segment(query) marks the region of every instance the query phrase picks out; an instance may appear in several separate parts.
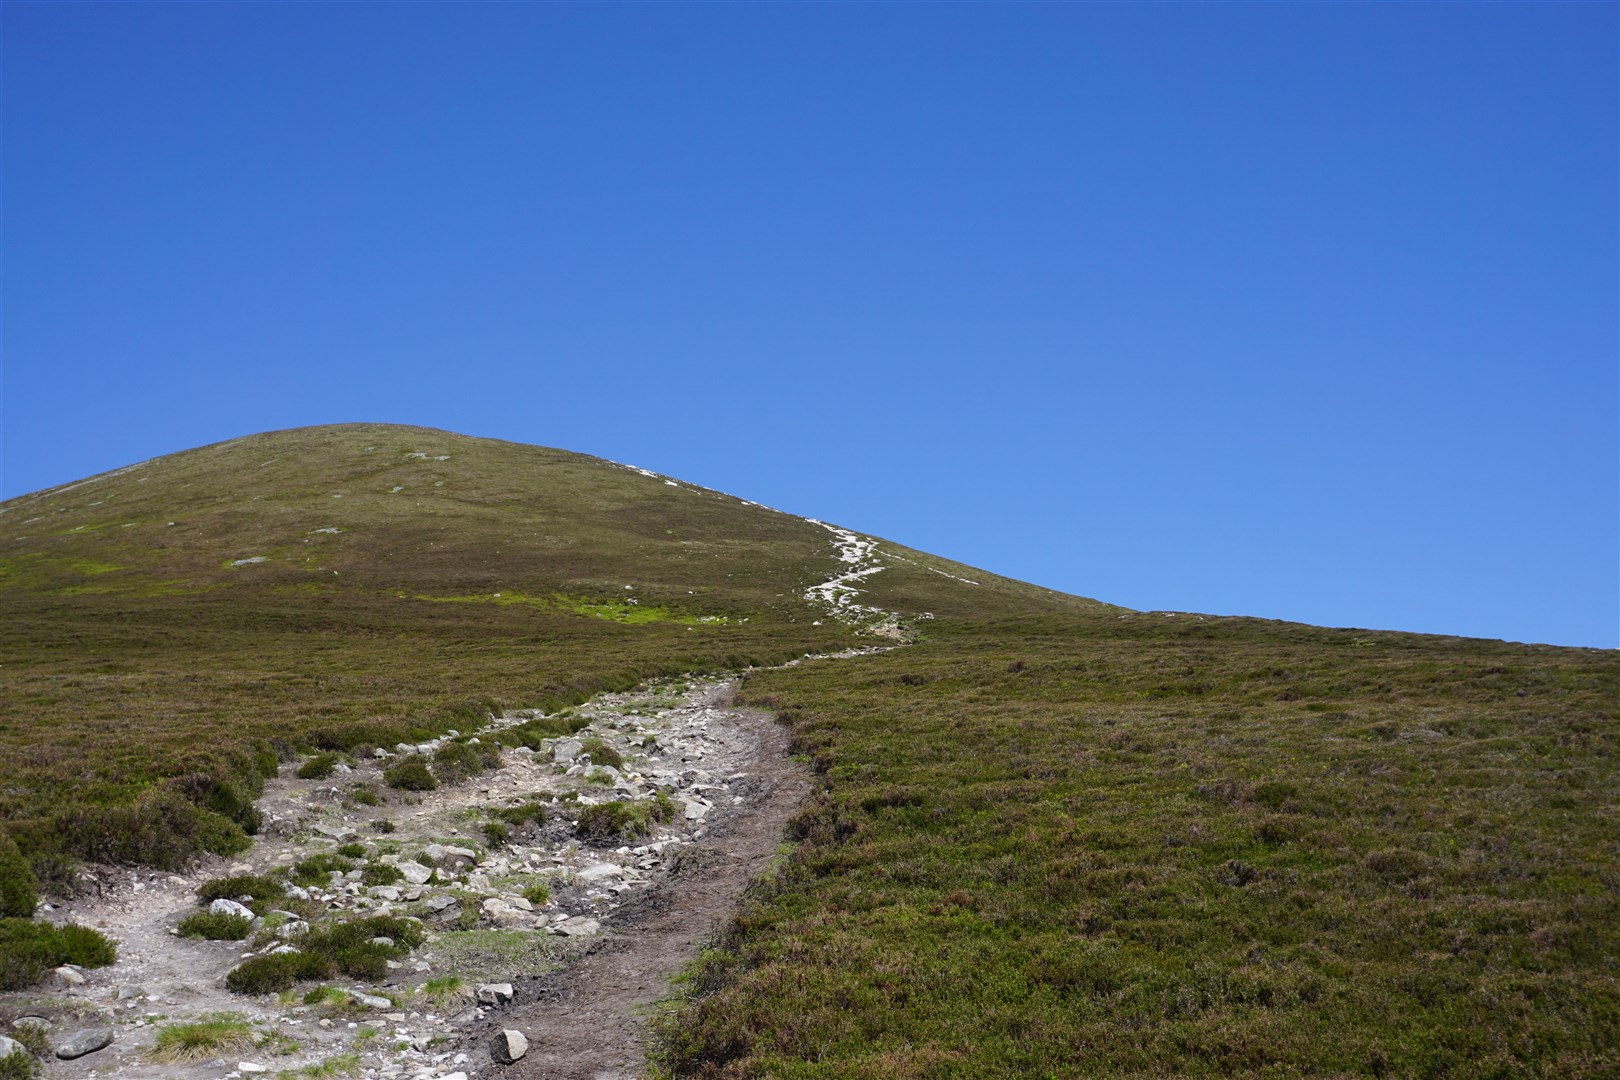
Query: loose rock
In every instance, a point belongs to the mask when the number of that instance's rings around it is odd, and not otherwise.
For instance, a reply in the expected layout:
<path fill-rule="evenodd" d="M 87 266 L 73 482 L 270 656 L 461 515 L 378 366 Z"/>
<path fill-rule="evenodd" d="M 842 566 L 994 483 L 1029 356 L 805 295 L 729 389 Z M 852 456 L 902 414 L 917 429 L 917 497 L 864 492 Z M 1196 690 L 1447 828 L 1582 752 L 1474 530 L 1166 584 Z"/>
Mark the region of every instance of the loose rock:
<path fill-rule="evenodd" d="M 68 1036 L 56 1049 L 56 1056 L 63 1060 L 73 1060 L 105 1048 L 113 1042 L 114 1032 L 112 1027 L 99 1027 L 79 1030 Z"/>
<path fill-rule="evenodd" d="M 489 1005 L 503 1005 L 512 1001 L 514 993 L 512 983 L 481 984 L 476 991 L 476 1000 L 482 1004 Z"/>
<path fill-rule="evenodd" d="M 507 1029 L 499 1032 L 493 1039 L 491 1045 L 491 1056 L 499 1064 L 510 1064 L 517 1061 L 526 1054 L 528 1047 L 527 1039 L 519 1030 Z"/>

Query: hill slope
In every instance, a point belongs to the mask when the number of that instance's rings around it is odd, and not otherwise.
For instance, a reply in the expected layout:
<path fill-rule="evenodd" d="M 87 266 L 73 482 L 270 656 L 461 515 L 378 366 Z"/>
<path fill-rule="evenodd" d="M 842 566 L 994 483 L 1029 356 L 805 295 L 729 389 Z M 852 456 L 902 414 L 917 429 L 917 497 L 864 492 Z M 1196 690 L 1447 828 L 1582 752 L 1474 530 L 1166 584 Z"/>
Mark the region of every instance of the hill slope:
<path fill-rule="evenodd" d="M 42 875 L 62 872 L 62 855 L 170 864 L 242 843 L 257 777 L 303 747 L 354 750 L 477 720 L 491 703 L 547 707 L 664 673 L 737 667 L 875 640 L 915 642 L 886 653 L 749 674 L 743 699 L 776 711 L 816 769 L 818 792 L 792 824 L 793 850 L 694 971 L 691 999 L 663 1029 L 663 1064 L 673 1075 L 819 1077 L 1150 1075 L 1612 1075 L 1620 1070 L 1620 744 L 1620 663 L 1614 653 L 1119 609 L 1057 594 L 597 459 L 416 429 L 362 425 L 272 433 L 173 456 L 1 505 L 0 814 Z"/>
<path fill-rule="evenodd" d="M 901 632 L 894 620 L 851 601 L 864 578 L 808 596 L 808 589 L 850 572 L 838 530 L 648 472 L 577 454 L 403 426 L 343 425 L 262 434 L 179 453 L 0 504 L 0 594 L 6 606 L 0 686 L 9 721 L 0 732 L 0 809 L 27 850 L 60 848 L 78 857 L 176 864 L 201 847 L 241 843 L 152 794 L 154 781 L 183 777 L 188 798 L 252 826 L 250 803 L 267 750 L 311 743 L 343 749 L 431 734 L 502 704 L 547 707 L 661 674 L 769 662 L 846 645 L 861 631 Z M 864 570 L 883 565 L 885 606 L 908 620 L 930 614 L 1104 608 L 887 544 L 878 562 L 866 540 Z"/>

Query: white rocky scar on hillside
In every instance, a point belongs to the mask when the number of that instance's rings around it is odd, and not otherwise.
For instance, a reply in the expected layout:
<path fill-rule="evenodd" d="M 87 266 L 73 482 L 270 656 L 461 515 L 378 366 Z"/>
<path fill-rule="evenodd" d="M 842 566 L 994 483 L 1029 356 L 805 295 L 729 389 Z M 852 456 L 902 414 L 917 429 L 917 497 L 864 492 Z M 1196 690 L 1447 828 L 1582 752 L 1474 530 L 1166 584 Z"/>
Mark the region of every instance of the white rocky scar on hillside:
<path fill-rule="evenodd" d="M 417 794 L 390 791 L 381 782 L 387 767 L 433 754 L 458 735 L 376 751 L 373 756 L 336 763 L 328 777 L 299 780 L 287 765 L 259 802 L 265 824 L 253 848 L 235 861 L 215 860 L 185 874 L 97 867 L 89 875 L 99 894 L 40 911 L 40 918 L 95 926 L 118 944 L 117 963 L 101 969 L 60 968 L 42 988 L 0 996 L 0 1037 L 23 1033 L 48 1044 L 46 1077 L 116 1077 L 149 1080 L 225 1080 L 327 1067 L 378 1080 L 446 1080 L 478 1074 L 477 1062 L 453 1050 L 468 1027 L 495 1017 L 512 998 L 512 978 L 557 967 L 610 931 L 615 910 L 661 880 L 684 846 L 704 838 L 715 819 L 747 810 L 764 788 L 752 765 L 758 748 L 757 720 L 722 705 L 732 694 L 729 681 L 708 678 L 601 696 L 574 711 L 588 725 L 574 734 L 503 749 L 500 767 L 457 785 Z M 253 957 L 297 951 L 303 936 L 335 923 L 379 914 L 417 920 L 428 936 L 422 947 L 388 964 L 384 979 L 331 979 L 327 994 L 308 1001 L 309 982 L 281 995 L 240 995 L 225 988 L 226 974 Z M 165 1027 L 232 1013 L 252 1027 L 252 1039 L 200 1061 L 155 1061 L 151 1048 Z M 353 864 L 288 885 L 286 898 L 252 912 L 245 896 L 202 903 L 198 892 L 211 879 L 251 873 L 285 880 L 288 868 L 312 856 L 341 854 Z M 666 799 L 673 813 L 637 839 L 592 840 L 576 828 L 586 808 L 610 802 L 649 806 Z M 182 918 L 211 909 L 252 919 L 246 940 L 212 941 L 177 936 Z M 495 808 L 543 804 L 546 821 L 514 826 L 504 842 L 484 832 Z M 493 719 L 473 736 L 486 741 L 538 714 L 519 712 Z M 619 766 L 591 760 L 593 738 L 621 757 Z"/>
<path fill-rule="evenodd" d="M 804 519 L 827 530 L 834 536 L 835 551 L 840 563 L 848 567 L 846 571 L 807 589 L 804 596 L 807 601 L 822 606 L 835 618 L 877 635 L 898 638 L 905 636 L 903 625 L 898 613 L 858 603 L 856 599 L 864 593 L 857 584 L 888 568 L 878 557 L 878 542 L 861 536 L 849 530 L 814 519 Z"/>

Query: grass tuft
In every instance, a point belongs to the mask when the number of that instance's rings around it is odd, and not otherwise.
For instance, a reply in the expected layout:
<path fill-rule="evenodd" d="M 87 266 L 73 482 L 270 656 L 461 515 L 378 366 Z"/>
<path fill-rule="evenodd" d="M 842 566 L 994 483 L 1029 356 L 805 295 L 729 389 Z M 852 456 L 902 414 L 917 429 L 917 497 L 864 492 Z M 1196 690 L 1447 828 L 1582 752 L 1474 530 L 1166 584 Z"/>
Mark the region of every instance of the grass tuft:
<path fill-rule="evenodd" d="M 238 1013 L 218 1013 L 197 1021 L 166 1024 L 158 1029 L 149 1057 L 154 1061 L 171 1064 L 206 1060 L 249 1048 L 255 1043 L 255 1033 L 251 1024 Z"/>

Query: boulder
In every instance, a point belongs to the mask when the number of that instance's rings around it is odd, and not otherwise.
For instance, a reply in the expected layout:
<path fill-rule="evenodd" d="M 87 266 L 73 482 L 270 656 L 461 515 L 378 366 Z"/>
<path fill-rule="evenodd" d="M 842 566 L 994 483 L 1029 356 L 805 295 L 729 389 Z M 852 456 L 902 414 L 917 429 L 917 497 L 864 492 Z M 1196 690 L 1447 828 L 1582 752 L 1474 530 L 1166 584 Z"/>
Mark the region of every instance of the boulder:
<path fill-rule="evenodd" d="M 53 1026 L 51 1021 L 45 1017 L 34 1015 L 23 1015 L 13 1021 L 12 1028 L 20 1030 L 26 1028 L 32 1028 L 41 1032 L 47 1031 Z"/>
<path fill-rule="evenodd" d="M 432 869 L 416 861 L 405 860 L 396 864 L 405 881 L 412 885 L 424 885 L 432 878 Z"/>
<path fill-rule="evenodd" d="M 85 984 L 86 978 L 80 969 L 73 965 L 63 965 L 53 970 L 53 974 L 58 983 L 65 987 L 77 987 Z"/>
<path fill-rule="evenodd" d="M 128 1001 L 137 1000 L 148 996 L 147 990 L 143 987 L 133 984 L 127 984 L 117 989 L 116 998 L 120 1001 Z"/>
<path fill-rule="evenodd" d="M 222 898 L 211 901 L 208 910 L 211 915 L 224 915 L 245 918 L 251 920 L 255 918 L 254 914 L 251 909 L 236 901 Z"/>
<path fill-rule="evenodd" d="M 27 1053 L 26 1048 L 19 1042 L 7 1036 L 0 1036 L 0 1059 L 6 1058 L 15 1053 Z"/>
<path fill-rule="evenodd" d="M 351 989 L 349 992 L 356 1002 L 368 1008 L 378 1010 L 390 1010 L 394 1008 L 394 1003 L 387 998 Z"/>
<path fill-rule="evenodd" d="M 600 930 L 600 924 L 595 920 L 580 916 L 573 916 L 556 925 L 553 929 L 567 936 L 589 936 L 597 934 Z"/>
<path fill-rule="evenodd" d="M 522 1058 L 526 1054 L 528 1047 L 527 1038 L 519 1031 L 508 1028 L 497 1033 L 492 1040 L 490 1050 L 493 1060 L 501 1064 L 511 1064 Z"/>
<path fill-rule="evenodd" d="M 556 741 L 552 747 L 553 760 L 560 764 L 572 762 L 583 753 L 583 741 L 573 738 L 564 738 Z"/>
<path fill-rule="evenodd" d="M 494 1006 L 509 1004 L 513 999 L 514 991 L 511 983 L 497 983 L 495 984 L 482 984 L 476 988 L 476 998 L 479 1003 Z"/>
<path fill-rule="evenodd" d="M 63 1060 L 74 1060 L 105 1048 L 113 1042 L 114 1032 L 113 1027 L 96 1027 L 75 1031 L 56 1047 L 56 1056 Z"/>

